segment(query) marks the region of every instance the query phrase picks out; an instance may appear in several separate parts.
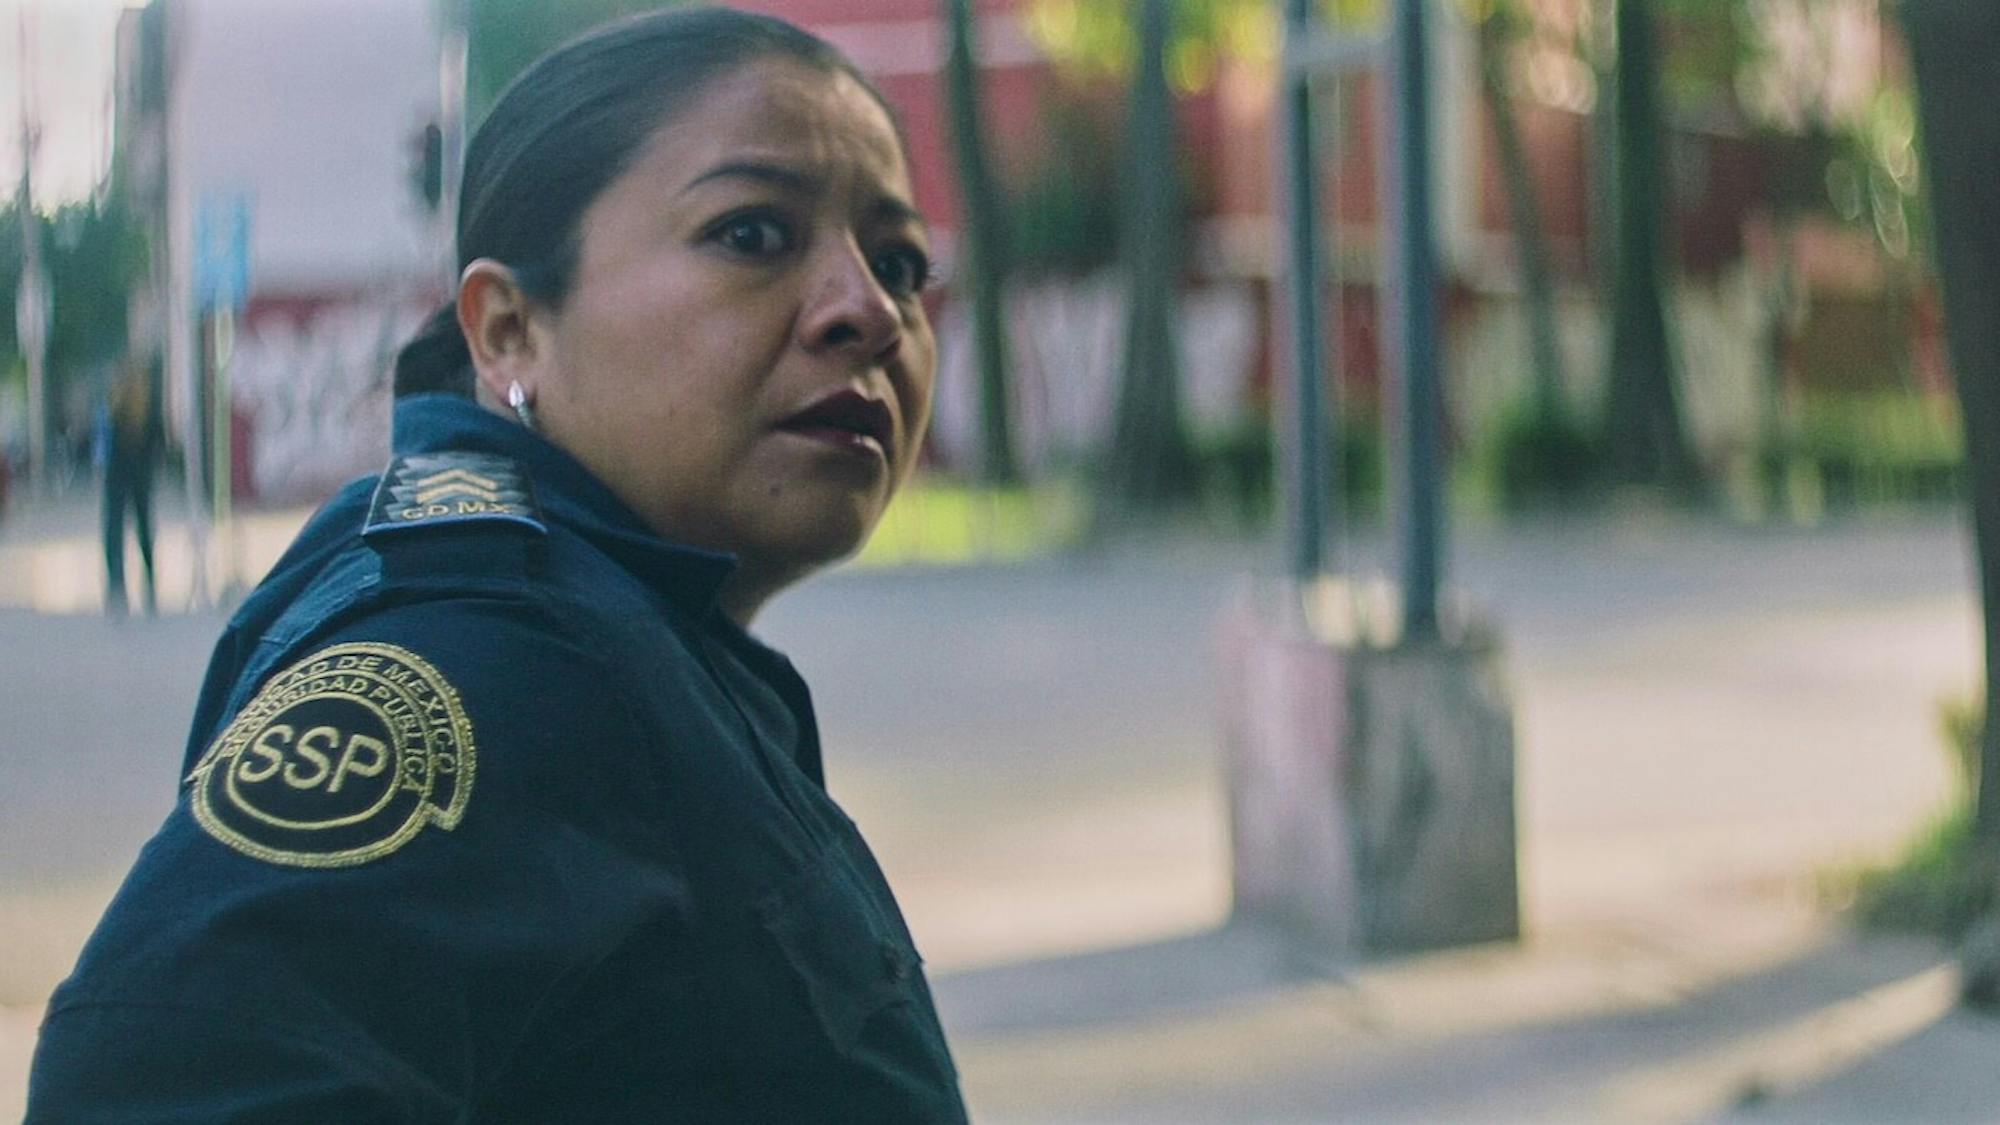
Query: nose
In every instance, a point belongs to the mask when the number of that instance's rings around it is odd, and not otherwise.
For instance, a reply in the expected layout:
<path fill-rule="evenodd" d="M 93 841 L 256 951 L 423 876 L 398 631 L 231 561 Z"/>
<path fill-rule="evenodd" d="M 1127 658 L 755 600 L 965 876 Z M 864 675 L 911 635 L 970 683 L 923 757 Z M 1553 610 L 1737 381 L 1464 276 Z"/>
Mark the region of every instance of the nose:
<path fill-rule="evenodd" d="M 872 272 L 864 252 L 852 239 L 842 239 L 838 245 L 829 248 L 814 276 L 810 296 L 800 324 L 806 348 L 815 352 L 844 352 L 859 360 L 881 362 L 894 355 L 902 343 L 903 321 L 901 309 Z"/>

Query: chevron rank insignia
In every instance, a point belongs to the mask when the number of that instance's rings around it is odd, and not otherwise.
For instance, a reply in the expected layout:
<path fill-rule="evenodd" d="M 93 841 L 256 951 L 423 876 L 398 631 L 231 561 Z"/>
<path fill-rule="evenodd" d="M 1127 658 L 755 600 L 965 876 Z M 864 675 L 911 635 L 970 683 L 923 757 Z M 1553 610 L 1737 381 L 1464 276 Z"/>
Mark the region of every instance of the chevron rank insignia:
<path fill-rule="evenodd" d="M 362 533 L 370 536 L 402 529 L 481 520 L 496 520 L 522 524 L 542 533 L 547 532 L 527 477 L 516 463 L 507 457 L 482 453 L 450 452 L 434 454 L 403 456 L 393 459 L 381 477 Z"/>

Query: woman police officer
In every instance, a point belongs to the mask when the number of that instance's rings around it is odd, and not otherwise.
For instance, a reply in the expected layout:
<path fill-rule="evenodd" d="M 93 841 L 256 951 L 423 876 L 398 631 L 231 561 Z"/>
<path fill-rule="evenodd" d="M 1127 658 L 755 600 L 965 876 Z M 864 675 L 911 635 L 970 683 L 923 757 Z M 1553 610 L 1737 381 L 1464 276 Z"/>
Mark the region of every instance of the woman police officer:
<path fill-rule="evenodd" d="M 929 271 L 899 132 L 879 94 L 828 45 L 779 21 L 722 10 L 684 10 L 616 23 L 556 50 L 515 80 L 469 145 L 458 229 L 461 291 L 399 356 L 393 458 L 382 477 L 350 486 L 321 511 L 232 621 L 216 650 L 190 738 L 183 793 L 49 1006 L 31 1082 L 31 1121 L 957 1121 L 965 1117 L 955 1074 L 908 931 L 866 846 L 824 790 L 811 700 L 790 665 L 743 630 L 773 593 L 857 546 L 911 467 L 929 415 L 936 349 L 920 298 Z"/>

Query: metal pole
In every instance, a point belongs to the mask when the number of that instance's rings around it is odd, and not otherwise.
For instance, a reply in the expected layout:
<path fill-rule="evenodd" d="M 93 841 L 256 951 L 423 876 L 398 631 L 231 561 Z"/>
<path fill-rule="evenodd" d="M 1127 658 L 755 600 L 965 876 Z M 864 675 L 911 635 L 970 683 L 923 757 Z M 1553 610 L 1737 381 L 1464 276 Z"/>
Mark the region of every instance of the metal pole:
<path fill-rule="evenodd" d="M 1289 295 L 1292 344 L 1290 380 L 1294 415 L 1289 476 L 1292 492 L 1287 555 L 1291 577 L 1304 584 L 1324 573 L 1327 512 L 1324 368 L 1320 332 L 1320 292 L 1318 264 L 1318 202 L 1312 126 L 1312 73 L 1307 67 L 1286 67 L 1283 72 L 1285 195 L 1282 209 L 1289 238 L 1281 280 Z M 1288 54 L 1314 39 L 1314 0 L 1286 0 L 1286 38 Z"/>
<path fill-rule="evenodd" d="M 1442 526 L 1441 391 L 1437 296 L 1438 275 L 1433 240 L 1424 0 L 1395 0 L 1389 55 L 1393 148 L 1387 197 L 1395 211 L 1395 246 L 1389 290 L 1392 321 L 1389 335 L 1398 355 L 1397 423 L 1400 436 L 1399 519 L 1404 639 L 1419 642 L 1437 639 Z"/>
<path fill-rule="evenodd" d="M 447 298 L 456 294 L 458 285 L 456 225 L 468 128 L 467 115 L 467 92 L 469 37 L 465 0 L 448 0 L 442 5 L 443 19 L 440 44 L 439 193 L 437 216 L 444 287 Z"/>
<path fill-rule="evenodd" d="M 228 304 L 220 304 L 210 312 L 208 323 L 211 334 L 213 362 L 211 373 L 213 390 L 212 449 L 213 460 L 211 508 L 217 542 L 225 545 L 219 565 L 218 590 L 226 598 L 234 590 L 235 566 L 227 547 L 233 534 L 233 489 L 234 485 L 233 408 L 230 369 L 235 343 L 236 322 L 234 308 Z"/>
<path fill-rule="evenodd" d="M 28 476 L 37 492 L 48 485 L 48 412 L 46 386 L 47 335 L 50 326 L 48 280 L 41 260 L 39 222 L 33 208 L 29 174 L 24 164 L 17 200 L 22 256 L 16 306 L 17 339 L 26 364 L 27 396 Z M 33 151 L 31 146 L 24 143 L 24 153 Z"/>
<path fill-rule="evenodd" d="M 34 210 L 32 171 L 41 137 L 35 94 L 36 75 L 32 42 L 38 28 L 26 6 L 18 12 L 18 33 L 21 168 L 17 204 L 21 242 L 21 267 L 16 306 L 17 338 L 26 363 L 27 399 L 28 477 L 34 491 L 43 492 L 49 486 L 48 469 L 47 339 L 51 322 L 48 278 L 41 259 L 40 228 Z"/>

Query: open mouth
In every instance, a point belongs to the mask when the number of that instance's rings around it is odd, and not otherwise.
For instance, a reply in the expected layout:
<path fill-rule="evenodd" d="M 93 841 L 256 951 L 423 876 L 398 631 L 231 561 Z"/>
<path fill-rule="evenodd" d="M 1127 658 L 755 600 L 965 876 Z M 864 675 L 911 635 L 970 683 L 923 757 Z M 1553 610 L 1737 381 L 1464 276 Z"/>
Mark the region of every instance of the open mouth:
<path fill-rule="evenodd" d="M 857 452 L 867 452 L 887 458 L 892 451 L 894 435 L 893 414 L 886 403 L 850 390 L 845 390 L 828 396 L 781 423 L 779 429 Z"/>

